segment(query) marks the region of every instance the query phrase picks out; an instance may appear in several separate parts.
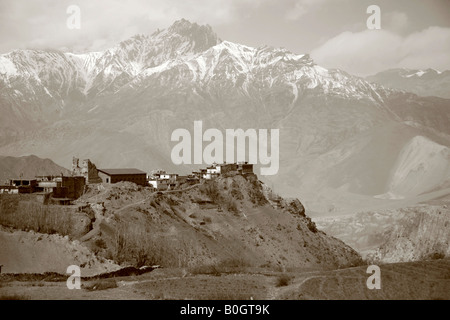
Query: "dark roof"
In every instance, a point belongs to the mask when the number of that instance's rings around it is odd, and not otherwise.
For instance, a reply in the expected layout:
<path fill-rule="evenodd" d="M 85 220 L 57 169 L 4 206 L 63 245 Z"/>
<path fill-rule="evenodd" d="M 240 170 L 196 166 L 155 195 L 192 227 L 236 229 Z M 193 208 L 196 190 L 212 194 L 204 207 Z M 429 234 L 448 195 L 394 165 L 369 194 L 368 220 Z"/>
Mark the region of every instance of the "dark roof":
<path fill-rule="evenodd" d="M 108 175 L 129 175 L 146 174 L 146 172 L 144 172 L 138 169 L 132 168 L 125 168 L 123 169 L 98 169 L 98 171 L 102 172 Z"/>

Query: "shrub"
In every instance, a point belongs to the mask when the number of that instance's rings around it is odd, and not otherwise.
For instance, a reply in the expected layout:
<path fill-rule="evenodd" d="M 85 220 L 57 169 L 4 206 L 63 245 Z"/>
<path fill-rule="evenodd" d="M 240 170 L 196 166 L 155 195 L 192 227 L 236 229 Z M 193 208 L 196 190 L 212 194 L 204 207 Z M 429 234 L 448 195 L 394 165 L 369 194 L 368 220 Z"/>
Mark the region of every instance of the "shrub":
<path fill-rule="evenodd" d="M 231 192 L 230 191 L 232 197 L 238 200 L 243 200 L 244 198 L 244 197 L 241 191 L 237 189 L 232 189 Z"/>
<path fill-rule="evenodd" d="M 240 187 L 238 183 L 235 181 L 233 181 L 231 185 L 231 192 L 230 192 L 233 197 L 234 198 L 238 200 L 243 200 L 244 198 L 244 197 L 241 191 L 240 192 Z"/>
<path fill-rule="evenodd" d="M 428 257 L 428 259 L 433 260 L 438 260 L 443 259 L 445 258 L 445 254 L 441 252 L 435 252 L 431 253 Z"/>
<path fill-rule="evenodd" d="M 195 275 L 198 274 L 205 274 L 218 276 L 224 273 L 241 273 L 245 271 L 244 269 L 251 266 L 249 262 L 242 258 L 229 258 L 231 259 L 226 259 L 218 262 L 214 264 L 209 264 L 196 266 L 189 269 L 191 273 Z"/>
<path fill-rule="evenodd" d="M 241 257 L 242 258 L 232 258 L 223 260 L 218 264 L 217 268 L 223 273 L 240 273 L 244 272 L 246 267 L 251 267 L 251 263 L 248 262 L 248 261 Z"/>
<path fill-rule="evenodd" d="M 216 265 L 212 264 L 208 264 L 206 265 L 201 265 L 189 268 L 189 272 L 194 275 L 207 274 L 207 275 L 220 276 L 221 274 Z"/>
<path fill-rule="evenodd" d="M 107 247 L 106 243 L 103 239 L 99 238 L 100 239 L 96 239 L 95 242 L 94 242 L 97 247 L 101 249 L 106 249 Z"/>
<path fill-rule="evenodd" d="M 239 211 L 239 209 L 236 201 L 231 197 L 225 201 L 225 204 L 226 208 L 229 212 L 238 213 Z"/>
<path fill-rule="evenodd" d="M 199 188 L 200 192 L 204 193 L 206 195 L 214 202 L 219 199 L 220 195 L 218 188 L 217 183 L 213 181 L 212 181 L 199 186 Z"/>
<path fill-rule="evenodd" d="M 285 274 L 281 274 L 283 275 L 278 276 L 276 284 L 277 288 L 278 287 L 286 286 L 290 284 L 292 278 L 289 276 Z"/>
<path fill-rule="evenodd" d="M 75 228 L 74 227 L 73 215 L 69 214 L 62 209 L 57 207 L 49 207 L 36 202 L 28 201 L 20 201 L 20 198 L 12 199 L 3 195 L 0 199 L 0 224 L 9 227 L 25 231 L 32 230 L 36 232 L 51 234 L 57 233 L 64 236 L 68 235 L 72 236 Z"/>
<path fill-rule="evenodd" d="M 192 249 L 182 242 L 172 242 L 169 238 L 162 236 L 156 237 L 153 233 L 138 225 L 129 225 L 121 220 L 116 230 L 113 243 L 112 254 L 113 260 L 120 264 L 126 262 L 137 267 L 148 265 L 159 265 L 165 267 L 182 267 L 187 265 Z"/>

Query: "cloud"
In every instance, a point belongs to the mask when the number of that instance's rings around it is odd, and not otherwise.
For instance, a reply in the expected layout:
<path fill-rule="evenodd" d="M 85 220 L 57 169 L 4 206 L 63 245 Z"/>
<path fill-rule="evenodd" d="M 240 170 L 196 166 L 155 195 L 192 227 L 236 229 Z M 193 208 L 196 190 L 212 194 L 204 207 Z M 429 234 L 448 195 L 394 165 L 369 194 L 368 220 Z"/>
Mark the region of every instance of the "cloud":
<path fill-rule="evenodd" d="M 404 30 L 409 24 L 409 19 L 406 13 L 402 12 L 394 11 L 382 15 L 382 27 L 391 31 L 400 32 Z"/>
<path fill-rule="evenodd" d="M 331 68 L 340 68 L 350 73 L 363 76 L 375 73 L 389 68 L 434 68 L 440 70 L 450 69 L 450 28 L 430 27 L 403 37 L 393 32 L 385 30 L 367 30 L 360 32 L 344 32 L 334 37 L 316 49 L 312 51 L 311 55 L 318 64 Z"/>
<path fill-rule="evenodd" d="M 323 5 L 323 3 L 327 1 L 328 0 L 297 0 L 294 5 L 293 8 L 289 8 L 289 9 L 286 13 L 286 19 L 289 20 L 296 20 L 300 19 L 303 15 L 307 14 L 310 10 L 316 7 Z"/>
<path fill-rule="evenodd" d="M 66 49 L 79 51 L 96 50 L 102 50 L 119 42 L 137 33 L 150 34 L 158 28 L 167 28 L 176 20 L 183 18 L 202 24 L 213 22 L 217 25 L 231 23 L 235 19 L 239 19 L 243 13 L 269 0 L 232 0 L 228 1 L 216 0 L 129 0 L 125 1 L 117 0 L 75 0 L 44 0 L 28 1 L 18 0 L 16 1 L 0 1 L 0 52 L 5 52 L 15 49 L 34 48 L 41 49 L 45 48 Z M 69 16 L 66 11 L 67 7 L 74 4 L 80 7 L 81 15 L 81 28 L 77 30 L 71 30 L 66 27 L 66 21 Z"/>

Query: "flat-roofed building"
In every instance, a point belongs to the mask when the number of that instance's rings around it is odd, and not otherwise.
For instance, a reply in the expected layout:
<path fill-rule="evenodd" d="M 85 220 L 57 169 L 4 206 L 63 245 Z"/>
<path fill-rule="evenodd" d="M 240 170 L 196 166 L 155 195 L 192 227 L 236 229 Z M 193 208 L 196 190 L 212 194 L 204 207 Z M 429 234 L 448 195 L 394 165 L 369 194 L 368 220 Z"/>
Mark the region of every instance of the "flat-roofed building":
<path fill-rule="evenodd" d="M 112 184 L 124 181 L 132 182 L 138 185 L 147 186 L 147 176 L 146 172 L 144 172 L 138 169 L 132 168 L 122 168 L 120 169 L 98 169 L 98 176 L 102 179 L 103 183 Z"/>
<path fill-rule="evenodd" d="M 13 179 L 10 181 L 10 185 L 17 188 L 18 189 L 18 193 L 33 193 L 36 191 L 37 183 L 37 179 L 33 178 L 21 178 L 17 179 Z"/>
<path fill-rule="evenodd" d="M 253 164 L 250 164 L 246 162 L 244 163 L 239 163 L 237 169 L 240 174 L 253 174 Z"/>
<path fill-rule="evenodd" d="M 169 180 L 165 179 L 162 179 L 154 178 L 148 180 L 149 185 L 153 187 L 153 189 L 160 191 L 163 190 L 167 190 L 169 187 Z"/>
<path fill-rule="evenodd" d="M 19 191 L 18 187 L 14 186 L 13 186 L 10 184 L 0 185 L 0 194 L 18 194 L 19 192 Z"/>

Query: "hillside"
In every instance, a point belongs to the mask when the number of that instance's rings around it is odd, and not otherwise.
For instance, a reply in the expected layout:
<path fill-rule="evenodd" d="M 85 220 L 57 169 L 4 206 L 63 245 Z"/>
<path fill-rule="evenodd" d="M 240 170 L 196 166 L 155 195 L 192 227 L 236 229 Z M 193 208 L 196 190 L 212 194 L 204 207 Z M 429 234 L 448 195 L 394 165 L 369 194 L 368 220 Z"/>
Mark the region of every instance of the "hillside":
<path fill-rule="evenodd" d="M 259 181 L 253 175 L 247 180 L 241 176 L 234 176 L 211 181 L 196 187 L 191 187 L 183 192 L 169 192 L 161 194 L 150 194 L 145 190 L 134 190 L 125 184 L 114 186 L 101 192 L 92 189 L 78 201 L 102 201 L 104 206 L 98 233 L 88 240 L 91 245 L 100 242 L 105 244 L 105 250 L 100 248 L 99 254 L 118 261 L 141 265 L 187 266 L 224 264 L 248 266 L 265 266 L 287 268 L 333 268 L 358 263 L 360 258 L 351 248 L 317 230 L 313 222 L 305 215 L 303 207 L 298 200 L 284 200 L 279 208 L 273 208 L 268 202 Z"/>
<path fill-rule="evenodd" d="M 97 258 L 94 253 L 84 246 L 61 235 L 9 230 L 0 227 L 0 263 L 3 264 L 2 273 L 38 273 L 55 272 L 65 275 L 68 265 L 80 265 L 83 276 L 88 276 L 116 270 L 120 267 L 111 261 Z"/>
<path fill-rule="evenodd" d="M 304 208 L 298 200 L 282 200 L 278 208 L 272 206 L 266 198 L 267 193 L 255 176 L 248 177 L 234 176 L 211 181 L 197 186 L 188 187 L 183 191 L 170 191 L 159 194 L 130 183 L 121 183 L 109 186 L 92 185 L 73 207 L 59 208 L 68 212 L 56 212 L 58 208 L 50 209 L 23 209 L 28 204 L 11 202 L 12 197 L 4 195 L 0 200 L 2 224 L 17 229 L 59 233 L 79 242 L 96 254 L 99 259 L 107 259 L 122 265 L 160 265 L 166 267 L 221 267 L 238 268 L 247 267 L 315 269 L 331 269 L 358 264 L 361 260 L 359 255 L 344 243 L 317 230 L 310 218 L 305 215 Z M 48 224 L 57 220 L 57 225 L 33 224 L 31 219 L 39 219 L 42 211 L 47 217 Z M 10 272 L 19 272 L 9 263 L 21 259 L 13 255 L 15 260 L 2 262 Z M 36 246 L 36 255 L 50 257 L 44 250 Z M 32 211 L 36 214 L 30 216 L 24 211 Z M 30 266 L 26 261 L 20 264 Z M 42 267 L 36 266 L 42 273 Z"/>
<path fill-rule="evenodd" d="M 68 170 L 56 164 L 50 159 L 42 159 L 34 155 L 17 157 L 5 156 L 0 156 L 0 182 L 4 182 L 5 180 L 10 179 L 18 178 L 22 176 L 26 178 L 34 178 L 35 176 L 48 175 L 61 175 L 61 173 L 66 175 L 70 172 Z"/>

